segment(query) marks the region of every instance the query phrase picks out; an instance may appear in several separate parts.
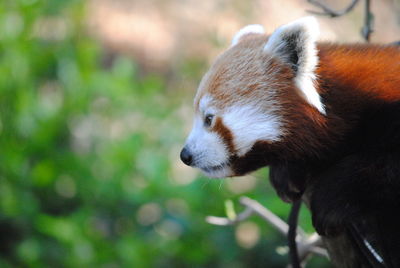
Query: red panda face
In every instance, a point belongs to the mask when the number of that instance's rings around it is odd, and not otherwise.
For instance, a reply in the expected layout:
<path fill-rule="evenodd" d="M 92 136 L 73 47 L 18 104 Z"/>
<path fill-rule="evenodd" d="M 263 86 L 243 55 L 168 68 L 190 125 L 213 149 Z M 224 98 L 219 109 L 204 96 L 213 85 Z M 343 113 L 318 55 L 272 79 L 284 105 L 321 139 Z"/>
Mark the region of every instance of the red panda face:
<path fill-rule="evenodd" d="M 317 29 L 317 24 L 314 18 L 306 18 L 278 28 L 269 38 L 263 34 L 262 27 L 257 25 L 246 26 L 234 38 L 231 47 L 221 55 L 217 59 L 203 78 L 200 84 L 194 101 L 195 113 L 193 128 L 181 153 L 181 158 L 184 163 L 202 170 L 209 177 L 224 177 L 240 175 L 269 164 L 269 154 L 274 154 L 271 148 L 279 148 L 278 144 L 284 144 L 286 137 L 292 135 L 291 123 L 287 115 L 292 110 L 291 106 L 297 103 L 305 103 L 324 114 L 324 109 L 313 83 L 314 71 L 317 61 L 315 45 Z"/>

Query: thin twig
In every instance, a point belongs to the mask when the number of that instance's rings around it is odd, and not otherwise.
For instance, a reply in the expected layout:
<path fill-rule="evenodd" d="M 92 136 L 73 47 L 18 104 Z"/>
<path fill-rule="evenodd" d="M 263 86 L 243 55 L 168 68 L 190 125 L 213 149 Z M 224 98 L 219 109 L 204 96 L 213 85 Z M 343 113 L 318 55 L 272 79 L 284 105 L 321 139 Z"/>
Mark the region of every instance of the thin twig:
<path fill-rule="evenodd" d="M 235 219 L 231 219 L 223 217 L 209 216 L 206 217 L 206 222 L 210 223 L 210 224 L 223 226 L 232 225 L 236 224 L 236 223 L 244 220 L 251 216 L 253 214 L 253 210 L 250 208 L 246 208 L 244 211 L 237 215 Z"/>
<path fill-rule="evenodd" d="M 256 201 L 246 197 L 241 197 L 239 202 L 245 207 L 245 210 L 237 215 L 235 219 L 231 219 L 223 217 L 219 217 L 211 216 L 206 217 L 206 222 L 216 225 L 232 225 L 244 220 L 251 216 L 252 214 L 256 214 L 268 222 L 280 232 L 284 235 L 286 235 L 288 231 L 288 227 L 287 223 L 282 220 L 277 216 L 269 210 Z M 305 233 L 301 229 L 300 232 Z"/>
<path fill-rule="evenodd" d="M 306 242 L 300 243 L 298 245 L 298 252 L 300 260 L 304 260 L 311 253 L 328 258 L 328 254 L 326 250 L 326 249 L 323 248 L 323 243 L 321 238 L 317 233 L 313 233 L 313 234 L 306 238 Z"/>
<path fill-rule="evenodd" d="M 248 208 L 251 208 L 253 211 L 255 213 L 268 222 L 284 235 L 286 236 L 289 228 L 287 223 L 281 219 L 276 215 L 256 201 L 247 197 L 241 197 L 239 201 L 242 205 Z M 304 233 L 303 229 L 300 231 Z"/>
<path fill-rule="evenodd" d="M 224 217 L 220 217 L 210 216 L 206 217 L 206 222 L 216 225 L 223 226 L 233 225 L 237 223 L 245 220 L 254 214 L 258 215 L 286 237 L 289 229 L 287 223 L 285 222 L 272 212 L 255 200 L 251 199 L 247 197 L 241 197 L 239 201 L 245 208 L 241 213 L 237 214 L 235 218 L 231 219 Z M 307 235 L 302 228 L 298 227 L 297 231 L 296 242 L 298 246 L 298 252 L 300 261 L 305 261 L 307 257 L 311 254 L 315 254 L 321 256 L 328 257 L 328 253 L 323 247 L 322 239 L 316 232 L 311 235 Z"/>
<path fill-rule="evenodd" d="M 325 5 L 315 0 L 307 0 L 309 3 L 313 5 L 318 7 L 323 10 L 323 12 L 308 10 L 308 12 L 318 15 L 328 16 L 332 17 L 336 17 L 344 15 L 350 12 L 355 7 L 359 0 L 352 0 L 352 1 L 349 6 L 348 6 L 342 10 L 336 11 Z"/>
<path fill-rule="evenodd" d="M 367 42 L 369 42 L 371 33 L 373 32 L 373 22 L 374 18 L 372 13 L 370 11 L 370 0 L 365 0 L 365 11 L 364 20 L 364 24 L 362 28 L 362 35 Z"/>
<path fill-rule="evenodd" d="M 352 11 L 359 1 L 360 0 L 352 0 L 352 1 L 346 8 L 342 10 L 336 11 L 324 4 L 323 4 L 316 0 L 307 0 L 309 3 L 321 9 L 322 11 L 323 12 L 318 11 L 308 10 L 308 12 L 314 14 L 324 16 L 337 17 L 342 16 Z M 374 18 L 372 12 L 371 14 L 370 7 L 371 1 L 369 0 L 365 0 L 364 17 L 364 22 L 363 26 L 361 30 L 361 33 L 366 42 L 369 42 L 371 33 L 373 32 L 373 22 Z"/>

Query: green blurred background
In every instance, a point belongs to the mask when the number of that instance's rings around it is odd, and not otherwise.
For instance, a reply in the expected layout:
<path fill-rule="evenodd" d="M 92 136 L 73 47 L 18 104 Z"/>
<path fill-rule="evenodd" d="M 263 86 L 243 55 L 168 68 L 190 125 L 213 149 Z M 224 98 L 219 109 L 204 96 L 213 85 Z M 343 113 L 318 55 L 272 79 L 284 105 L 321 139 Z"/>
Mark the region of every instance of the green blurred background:
<path fill-rule="evenodd" d="M 239 27 L 258 19 L 267 24 L 263 11 L 268 12 L 270 21 L 279 9 L 287 16 L 268 25 L 267 30 L 301 15 L 307 7 L 303 1 L 289 1 L 279 4 L 275 1 L 206 1 L 201 4 L 196 1 L 86 1 L 2 0 L 0 4 L 0 267 L 286 267 L 285 238 L 267 224 L 255 216 L 235 226 L 221 227 L 207 224 L 204 219 L 208 215 L 225 216 L 225 201 L 232 200 L 238 212 L 242 209 L 237 202 L 240 196 L 246 195 L 257 200 L 285 219 L 289 206 L 278 199 L 268 182 L 268 170 L 264 169 L 251 176 L 224 180 L 210 180 L 181 164 L 178 155 L 191 123 L 191 103 L 198 82 L 213 57 L 229 44 L 229 38 Z M 356 12 L 343 25 L 350 25 L 348 40 L 359 40 L 357 20 L 361 14 Z M 308 212 L 303 208 L 300 223 L 308 232 L 312 233 Z M 314 256 L 307 267 L 329 267 L 327 260 Z M 334 31 L 326 27 L 325 36 L 335 38 Z"/>

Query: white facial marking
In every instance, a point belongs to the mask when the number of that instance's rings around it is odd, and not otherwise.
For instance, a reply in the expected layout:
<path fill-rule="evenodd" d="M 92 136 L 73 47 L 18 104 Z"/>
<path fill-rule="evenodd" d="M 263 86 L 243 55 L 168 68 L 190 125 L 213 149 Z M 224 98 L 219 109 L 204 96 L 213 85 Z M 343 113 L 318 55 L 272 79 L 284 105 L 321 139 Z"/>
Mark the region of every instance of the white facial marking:
<path fill-rule="evenodd" d="M 264 47 L 264 51 L 286 60 L 287 55 L 281 51 L 288 51 L 284 48 L 289 44 L 284 40 L 295 33 L 299 33 L 295 40 L 301 53 L 298 54 L 299 57 L 298 62 L 298 70 L 295 78 L 295 82 L 305 100 L 319 110 L 322 114 L 326 114 L 325 111 L 324 106 L 316 89 L 314 84 L 315 76 L 314 72 L 318 62 L 316 44 L 319 34 L 319 26 L 317 20 L 313 17 L 306 17 L 280 27 L 272 34 Z"/>
<path fill-rule="evenodd" d="M 254 24 L 246 26 L 237 32 L 233 38 L 231 44 L 231 46 L 235 46 L 240 40 L 244 35 L 253 33 L 254 34 L 262 34 L 264 33 L 264 29 L 263 26 L 257 24 Z"/>
<path fill-rule="evenodd" d="M 242 156 L 248 152 L 257 141 L 268 141 L 272 142 L 279 141 L 283 134 L 281 119 L 271 111 L 269 112 L 262 111 L 262 108 L 259 108 L 258 105 L 252 105 L 248 104 L 248 105 L 230 107 L 227 112 L 224 114 L 223 121 L 227 128 L 230 129 L 233 135 L 235 148 L 237 151 L 238 156 Z"/>
<path fill-rule="evenodd" d="M 212 113 L 213 111 L 214 110 L 210 108 L 211 103 L 213 99 L 211 96 L 207 95 L 206 95 L 202 97 L 199 103 L 199 111 L 204 114 L 208 113 Z"/>
<path fill-rule="evenodd" d="M 194 161 L 193 165 L 198 168 L 199 168 L 208 176 L 218 178 L 230 176 L 233 172 L 227 164 L 229 159 L 229 152 L 220 136 L 216 133 L 207 130 L 204 126 L 203 118 L 199 115 L 195 117 L 193 128 L 187 140 L 186 145 L 187 148 L 193 156 Z"/>

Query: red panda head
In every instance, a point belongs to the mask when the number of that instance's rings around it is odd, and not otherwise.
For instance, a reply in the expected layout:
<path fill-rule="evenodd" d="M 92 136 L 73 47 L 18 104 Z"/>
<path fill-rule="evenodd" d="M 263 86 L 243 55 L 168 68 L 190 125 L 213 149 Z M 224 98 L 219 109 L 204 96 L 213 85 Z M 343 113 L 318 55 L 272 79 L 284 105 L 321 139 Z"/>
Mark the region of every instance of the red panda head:
<path fill-rule="evenodd" d="M 181 153 L 181 158 L 184 163 L 201 169 L 208 177 L 224 177 L 241 175 L 266 165 L 275 159 L 279 158 L 284 147 L 296 148 L 300 143 L 296 140 L 297 132 L 302 132 L 302 126 L 308 118 L 323 117 L 325 111 L 314 82 L 315 76 L 314 71 L 318 61 L 316 47 L 316 40 L 319 32 L 317 21 L 310 16 L 279 27 L 271 36 L 265 35 L 261 25 L 249 25 L 238 32 L 233 39 L 231 47 L 218 57 L 201 81 L 194 101 L 195 113 L 193 128 Z"/>

